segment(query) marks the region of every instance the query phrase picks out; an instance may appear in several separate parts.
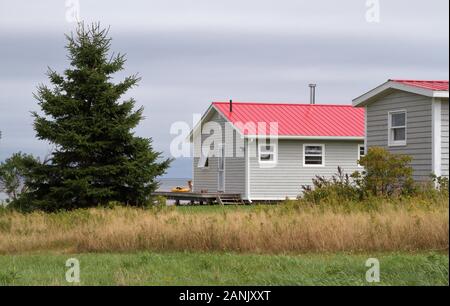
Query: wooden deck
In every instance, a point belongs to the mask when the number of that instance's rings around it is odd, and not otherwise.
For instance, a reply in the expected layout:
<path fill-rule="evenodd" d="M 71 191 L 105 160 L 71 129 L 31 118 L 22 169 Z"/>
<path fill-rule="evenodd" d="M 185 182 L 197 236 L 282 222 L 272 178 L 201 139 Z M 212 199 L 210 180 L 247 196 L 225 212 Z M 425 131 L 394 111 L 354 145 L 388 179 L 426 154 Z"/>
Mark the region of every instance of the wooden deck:
<path fill-rule="evenodd" d="M 199 203 L 200 205 L 205 204 L 219 204 L 223 205 L 232 204 L 244 204 L 240 194 L 218 193 L 197 193 L 189 192 L 185 193 L 179 192 L 155 192 L 151 195 L 164 197 L 169 200 L 175 200 L 177 205 L 179 205 L 181 201 L 187 201 L 193 204 Z"/>

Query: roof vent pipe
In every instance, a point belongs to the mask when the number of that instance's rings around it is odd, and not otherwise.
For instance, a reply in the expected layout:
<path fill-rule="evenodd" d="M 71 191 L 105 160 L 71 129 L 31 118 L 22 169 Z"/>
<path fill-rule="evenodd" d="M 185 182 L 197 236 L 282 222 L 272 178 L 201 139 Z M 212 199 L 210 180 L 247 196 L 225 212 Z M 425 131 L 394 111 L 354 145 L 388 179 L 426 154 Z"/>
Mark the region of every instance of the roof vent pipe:
<path fill-rule="evenodd" d="M 231 113 L 233 110 L 233 102 L 230 98 L 229 105 L 229 112 Z"/>
<path fill-rule="evenodd" d="M 310 104 L 313 105 L 316 103 L 316 86 L 318 85 L 314 84 L 309 84 L 310 90 Z"/>

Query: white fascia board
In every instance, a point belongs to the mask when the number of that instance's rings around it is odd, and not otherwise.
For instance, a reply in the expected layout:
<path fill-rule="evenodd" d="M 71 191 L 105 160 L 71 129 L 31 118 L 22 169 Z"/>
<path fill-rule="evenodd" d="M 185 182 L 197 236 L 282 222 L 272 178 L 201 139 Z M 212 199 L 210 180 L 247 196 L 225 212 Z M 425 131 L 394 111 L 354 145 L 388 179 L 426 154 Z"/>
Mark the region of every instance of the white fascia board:
<path fill-rule="evenodd" d="M 186 140 L 187 142 L 191 142 L 193 141 L 193 137 L 197 131 L 201 126 L 201 125 L 204 120 L 208 116 L 212 109 L 212 104 L 211 104 L 206 111 L 199 121 L 196 124 L 189 134 Z"/>
<path fill-rule="evenodd" d="M 216 110 L 216 111 L 225 121 L 229 123 L 238 134 L 241 138 L 244 138 L 244 136 L 240 130 L 231 122 L 228 119 L 220 110 L 213 105 L 212 104 L 212 108 Z"/>
<path fill-rule="evenodd" d="M 388 81 L 364 94 L 354 99 L 353 99 L 352 103 L 354 107 L 363 106 L 363 103 L 367 101 L 369 99 L 375 96 L 380 94 L 384 91 L 388 89 L 389 89 L 390 82 Z"/>
<path fill-rule="evenodd" d="M 433 96 L 435 98 L 447 98 L 448 100 L 449 96 L 449 92 L 447 91 L 434 91 Z"/>
<path fill-rule="evenodd" d="M 448 91 L 437 91 L 426 89 L 421 88 L 400 83 L 392 81 L 389 81 L 385 83 L 368 92 L 353 100 L 353 106 L 355 107 L 364 106 L 372 99 L 386 91 L 386 90 L 393 89 L 412 93 L 428 97 L 448 97 Z"/>
<path fill-rule="evenodd" d="M 193 137 L 198 131 L 204 121 L 209 117 L 210 113 L 214 110 L 227 122 L 231 124 L 231 125 L 238 134 L 242 137 L 244 137 L 240 130 L 235 127 L 222 113 L 219 109 L 218 109 L 212 104 L 211 104 L 200 120 L 191 131 L 188 136 L 189 137 L 185 140 L 188 142 L 192 142 L 193 141 Z"/>

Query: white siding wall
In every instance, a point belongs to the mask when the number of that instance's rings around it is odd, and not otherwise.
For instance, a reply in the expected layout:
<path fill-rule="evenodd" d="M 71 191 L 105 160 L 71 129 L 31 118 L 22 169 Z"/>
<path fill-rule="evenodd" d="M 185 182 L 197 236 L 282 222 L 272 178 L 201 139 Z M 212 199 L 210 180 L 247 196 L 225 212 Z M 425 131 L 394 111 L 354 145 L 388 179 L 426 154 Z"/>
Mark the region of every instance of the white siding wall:
<path fill-rule="evenodd" d="M 441 117 L 441 122 L 442 128 L 441 133 L 442 141 L 441 139 L 442 151 L 441 150 L 442 157 L 442 175 L 448 177 L 449 177 L 449 101 L 450 100 L 446 99 L 442 100 Z"/>
<path fill-rule="evenodd" d="M 413 158 L 412 165 L 414 169 L 414 178 L 419 181 L 424 181 L 428 180 L 432 171 L 432 102 L 431 98 L 405 92 L 397 91 L 372 103 L 367 106 L 367 147 L 376 146 L 388 148 L 392 153 L 405 154 L 409 155 Z M 388 146 L 388 112 L 398 110 L 407 110 L 407 146 L 391 147 Z"/>
<path fill-rule="evenodd" d="M 203 123 L 203 127 L 209 122 L 215 122 L 221 125 L 222 135 L 214 135 L 208 131 L 208 133 L 202 135 L 202 144 L 209 137 L 213 135 L 215 143 L 220 144 L 224 138 L 225 140 L 226 155 L 225 164 L 225 193 L 238 193 L 244 195 L 246 190 L 245 187 L 245 162 L 244 151 L 240 149 L 240 136 L 235 133 L 231 134 L 225 132 L 226 124 L 231 131 L 229 124 L 223 117 L 214 110 L 212 116 Z M 198 168 L 199 156 L 200 149 L 197 145 L 194 149 L 196 154 L 193 160 L 193 170 L 194 192 L 199 192 L 202 190 L 208 190 L 208 192 L 218 192 L 218 157 L 209 157 L 209 168 Z M 237 155 L 239 149 L 242 156 Z M 194 145 L 199 142 L 194 141 Z M 195 136 L 200 138 L 200 135 Z M 238 145 L 233 145 L 237 142 Z"/>
<path fill-rule="evenodd" d="M 301 185 L 312 185 L 312 179 L 317 175 L 329 177 L 337 172 L 337 167 L 341 166 L 346 173 L 350 174 L 356 171 L 363 170 L 357 165 L 358 153 L 358 145 L 363 143 L 363 141 L 310 141 L 288 140 L 280 140 L 278 144 L 278 162 L 276 167 L 270 168 L 260 167 L 256 152 L 257 148 L 255 140 L 250 146 L 250 196 L 252 200 L 272 200 L 290 198 L 296 198 L 301 192 Z M 303 167 L 303 143 L 314 144 L 325 144 L 325 167 Z"/>

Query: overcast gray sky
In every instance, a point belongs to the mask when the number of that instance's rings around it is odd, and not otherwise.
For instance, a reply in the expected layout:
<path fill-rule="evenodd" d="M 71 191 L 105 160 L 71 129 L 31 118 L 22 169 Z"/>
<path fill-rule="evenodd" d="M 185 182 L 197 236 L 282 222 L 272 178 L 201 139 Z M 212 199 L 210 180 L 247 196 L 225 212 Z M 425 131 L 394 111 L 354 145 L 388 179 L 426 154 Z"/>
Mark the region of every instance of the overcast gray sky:
<path fill-rule="evenodd" d="M 110 26 L 113 39 L 112 51 L 127 53 L 128 57 L 125 74 L 139 73 L 142 78 L 140 86 L 129 93 L 145 108 L 146 119 L 137 130 L 137 134 L 154 139 L 155 148 L 168 155 L 171 136 L 168 130 L 174 121 L 192 122 L 192 113 L 202 113 L 212 100 L 258 101 L 267 102 L 308 102 L 308 82 L 318 83 L 318 103 L 350 104 L 352 99 L 390 78 L 425 79 L 449 79 L 449 0 L 380 0 L 380 22 L 368 22 L 366 0 L 335 1 L 331 0 L 220 0 L 174 0 L 144 1 L 79 0 L 80 16 L 86 22 L 100 21 L 104 26 Z M 21 151 L 43 156 L 51 149 L 47 144 L 35 139 L 30 111 L 38 109 L 32 94 L 39 83 L 47 81 L 45 75 L 48 66 L 61 72 L 67 65 L 64 34 L 74 29 L 75 24 L 68 22 L 66 16 L 74 6 L 59 0 L 26 1 L 22 0 L 0 0 L 0 130 L 3 134 L 0 144 L 0 161 L 14 152 Z M 190 160 L 176 161 L 169 172 L 168 177 L 189 177 L 191 173 Z"/>

